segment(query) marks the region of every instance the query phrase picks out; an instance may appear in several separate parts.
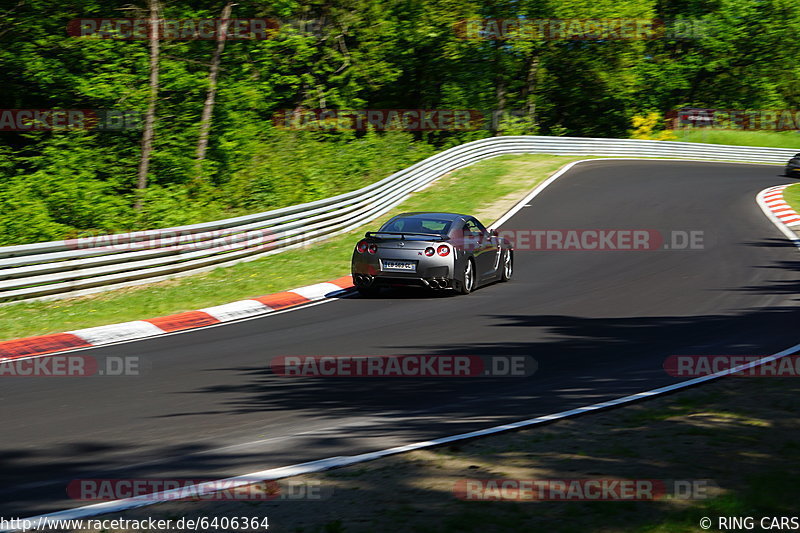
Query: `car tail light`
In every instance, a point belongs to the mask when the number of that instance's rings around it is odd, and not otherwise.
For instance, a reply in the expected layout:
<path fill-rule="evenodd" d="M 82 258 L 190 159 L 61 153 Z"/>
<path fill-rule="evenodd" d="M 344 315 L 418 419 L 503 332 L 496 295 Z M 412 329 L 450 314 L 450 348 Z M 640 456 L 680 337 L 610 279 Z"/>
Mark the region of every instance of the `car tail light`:
<path fill-rule="evenodd" d="M 371 254 L 376 254 L 378 249 L 377 245 L 373 244 L 370 244 L 368 247 L 368 252 Z"/>
<path fill-rule="evenodd" d="M 445 245 L 440 245 L 437 249 L 437 251 L 438 255 L 443 257 L 449 255 L 450 251 L 449 247 Z"/>
<path fill-rule="evenodd" d="M 356 249 L 359 253 L 363 253 L 367 251 L 367 245 L 366 241 L 360 241 L 357 245 Z"/>
<path fill-rule="evenodd" d="M 434 255 L 436 253 L 433 247 L 427 247 L 424 252 L 426 256 L 430 257 Z"/>

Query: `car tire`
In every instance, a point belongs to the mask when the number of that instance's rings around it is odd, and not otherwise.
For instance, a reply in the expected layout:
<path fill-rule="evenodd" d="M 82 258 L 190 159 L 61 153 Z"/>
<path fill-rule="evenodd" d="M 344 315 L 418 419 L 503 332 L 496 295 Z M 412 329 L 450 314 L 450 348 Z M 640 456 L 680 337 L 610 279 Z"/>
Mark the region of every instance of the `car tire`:
<path fill-rule="evenodd" d="M 500 282 L 506 282 L 510 280 L 513 274 L 513 251 L 508 249 L 504 255 L 503 264 L 501 268 Z"/>
<path fill-rule="evenodd" d="M 471 258 L 466 261 L 461 282 L 460 281 L 459 293 L 463 295 L 469 294 L 473 289 L 475 285 L 475 268 L 473 260 Z"/>

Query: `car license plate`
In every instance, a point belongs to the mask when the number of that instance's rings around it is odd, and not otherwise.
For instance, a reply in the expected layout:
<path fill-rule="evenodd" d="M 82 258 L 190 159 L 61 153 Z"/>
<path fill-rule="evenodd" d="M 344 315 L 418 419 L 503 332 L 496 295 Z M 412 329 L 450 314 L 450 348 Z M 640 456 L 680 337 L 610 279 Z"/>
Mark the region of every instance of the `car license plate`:
<path fill-rule="evenodd" d="M 382 266 L 383 270 L 408 271 L 415 271 L 415 263 L 411 261 L 382 260 Z"/>

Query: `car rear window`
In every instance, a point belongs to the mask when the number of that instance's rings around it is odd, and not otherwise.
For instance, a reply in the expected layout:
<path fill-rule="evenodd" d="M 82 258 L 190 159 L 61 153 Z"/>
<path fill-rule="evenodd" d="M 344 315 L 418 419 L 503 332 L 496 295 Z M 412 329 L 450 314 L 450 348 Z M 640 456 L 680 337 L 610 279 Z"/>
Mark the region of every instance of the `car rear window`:
<path fill-rule="evenodd" d="M 424 233 L 434 233 L 444 235 L 448 233 L 452 222 L 449 220 L 445 220 L 433 218 L 422 218 L 416 217 L 412 218 L 402 218 L 394 219 L 388 222 L 381 227 L 380 231 L 395 232 Z"/>

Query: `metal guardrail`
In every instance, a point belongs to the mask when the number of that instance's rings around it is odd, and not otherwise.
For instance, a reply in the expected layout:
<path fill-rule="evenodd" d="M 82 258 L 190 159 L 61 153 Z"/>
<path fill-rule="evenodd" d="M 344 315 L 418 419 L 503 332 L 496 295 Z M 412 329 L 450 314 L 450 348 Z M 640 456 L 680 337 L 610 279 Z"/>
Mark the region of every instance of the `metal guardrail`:
<path fill-rule="evenodd" d="M 411 193 L 447 173 L 478 161 L 506 154 L 540 153 L 558 155 L 587 155 L 627 157 L 646 157 L 770 163 L 786 163 L 798 150 L 642 140 L 529 136 L 509 136 L 478 140 L 451 148 L 428 158 L 364 188 L 330 198 L 260 213 L 198 224 L 163 229 L 15 246 L 0 247 L 0 302 L 69 297 L 172 278 L 257 259 L 344 233 L 380 216 L 401 202 Z"/>

